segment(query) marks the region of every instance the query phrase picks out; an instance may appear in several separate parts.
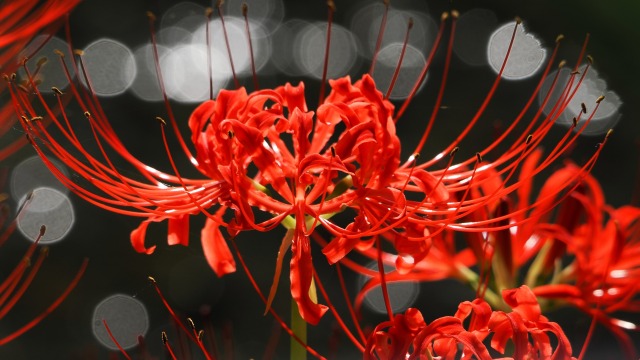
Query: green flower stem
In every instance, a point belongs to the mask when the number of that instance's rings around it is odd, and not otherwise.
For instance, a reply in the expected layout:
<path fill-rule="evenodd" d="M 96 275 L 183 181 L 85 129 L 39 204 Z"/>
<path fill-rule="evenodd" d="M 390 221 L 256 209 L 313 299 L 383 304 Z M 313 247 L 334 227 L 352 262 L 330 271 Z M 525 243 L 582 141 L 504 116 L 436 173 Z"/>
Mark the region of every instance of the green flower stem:
<path fill-rule="evenodd" d="M 307 343 L 307 324 L 302 318 L 299 311 L 296 301 L 291 297 L 291 329 L 293 332 L 302 342 Z M 307 352 L 304 346 L 299 343 L 291 336 L 291 346 L 290 359 L 294 360 L 303 359 L 301 360 L 307 359 Z"/>
<path fill-rule="evenodd" d="M 504 302 L 501 296 L 488 287 L 484 293 L 484 300 L 495 310 L 500 310 L 510 312 L 511 310 Z M 459 264 L 457 268 L 462 281 L 467 283 L 474 290 L 478 288 L 479 284 L 479 275 L 472 270 L 467 267 L 463 265 Z"/>
<path fill-rule="evenodd" d="M 541 275 L 547 270 L 544 267 L 547 255 L 551 248 L 551 241 L 547 241 L 541 248 L 531 265 L 526 275 L 525 280 L 525 285 L 532 289 L 535 288 Z"/>
<path fill-rule="evenodd" d="M 302 342 L 307 343 L 307 324 L 302 318 L 295 300 L 291 297 L 291 321 L 290 325 L 293 332 Z M 325 200 L 328 200 L 344 193 L 352 187 L 353 183 L 351 176 L 347 175 L 336 184 L 332 193 L 327 196 Z M 297 342 L 295 339 L 291 338 L 290 358 L 296 360 L 301 359 L 303 360 L 307 358 L 307 352 L 304 346 Z M 296 219 L 293 215 L 288 215 L 281 221 L 281 225 L 290 231 L 296 229 Z M 307 215 L 304 220 L 307 231 L 315 224 L 316 227 L 321 224 L 315 218 Z M 256 189 L 266 194 L 269 194 L 269 189 L 254 181 L 253 184 Z M 324 219 L 329 219 L 339 212 L 336 212 L 319 215 Z M 311 291 L 315 292 L 315 287 L 312 285 Z"/>

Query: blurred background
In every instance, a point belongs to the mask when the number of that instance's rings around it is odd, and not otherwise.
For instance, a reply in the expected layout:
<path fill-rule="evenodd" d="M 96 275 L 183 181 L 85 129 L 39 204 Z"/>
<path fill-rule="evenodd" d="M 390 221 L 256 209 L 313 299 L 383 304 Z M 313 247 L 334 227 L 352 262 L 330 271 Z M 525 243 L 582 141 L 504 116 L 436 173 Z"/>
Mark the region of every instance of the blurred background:
<path fill-rule="evenodd" d="M 208 268 L 198 241 L 204 218 L 192 216 L 190 247 L 166 246 L 166 224 L 152 224 L 146 241 L 159 246 L 152 256 L 138 254 L 130 247 L 129 232 L 139 225 L 139 220 L 103 211 L 68 192 L 48 172 L 28 145 L 0 165 L 1 192 L 11 194 L 14 209 L 29 191 L 34 191 L 36 205 L 49 210 L 30 213 L 0 251 L 0 274 L 7 274 L 18 262 L 41 223 L 47 224 L 48 259 L 18 306 L 0 324 L 0 334 L 10 333 L 49 305 L 68 284 L 85 258 L 90 259 L 86 274 L 65 302 L 36 328 L 0 349 L 1 359 L 108 359 L 114 348 L 97 319 L 110 316 L 113 329 L 120 331 L 123 345 L 135 343 L 137 334 L 144 333 L 151 355 L 164 359 L 160 331 L 168 331 L 175 345 L 181 341 L 168 314 L 146 277 L 153 276 L 177 311 L 212 333 L 223 353 L 237 359 L 261 358 L 279 331 L 271 316 L 262 316 L 264 308 L 242 270 L 220 279 Z M 640 27 L 636 26 L 640 5 L 629 1 L 592 2 L 574 1 L 440 1 L 396 0 L 392 4 L 386 36 L 376 64 L 376 83 L 388 84 L 399 54 L 408 16 L 415 19 L 403 70 L 391 98 L 398 104 L 405 98 L 433 43 L 441 12 L 456 8 L 461 14 L 450 76 L 436 129 L 424 152 L 431 157 L 449 144 L 479 107 L 497 74 L 491 66 L 504 55 L 504 41 L 499 41 L 516 15 L 521 17 L 527 34 L 520 37 L 522 48 L 492 102 L 477 128 L 461 143 L 461 151 L 467 156 L 485 147 L 495 135 L 516 116 L 534 90 L 558 33 L 565 35 L 560 57 L 573 67 L 586 34 L 591 34 L 587 53 L 594 57 L 594 70 L 582 95 L 588 105 L 603 93 L 607 98 L 589 130 L 571 152 L 571 159 L 580 164 L 588 159 L 611 126 L 615 131 L 592 173 L 601 183 L 608 203 L 616 207 L 638 200 L 639 127 L 638 93 Z M 185 121 L 193 109 L 208 96 L 204 28 L 206 1 L 180 2 L 168 1 L 110 2 L 86 0 L 77 7 L 70 19 L 73 47 L 84 50 L 89 72 L 104 109 L 122 141 L 135 156 L 154 166 L 171 173 L 155 118 L 166 114 L 156 83 L 149 43 L 150 35 L 146 11 L 153 11 L 157 17 L 156 27 L 167 91 L 177 119 Z M 247 0 L 260 88 L 272 88 L 286 83 L 304 81 L 309 107 L 317 106 L 327 14 L 325 1 Z M 381 1 L 337 1 L 332 41 L 329 79 L 348 74 L 356 78 L 369 69 L 381 14 Z M 394 289 L 399 312 L 410 306 L 420 308 L 428 321 L 455 312 L 459 301 L 471 298 L 474 294 L 457 283 L 443 282 L 436 284 L 410 284 Z M 436 98 L 445 52 L 440 51 L 421 91 L 397 126 L 406 159 L 418 141 Z M 284 230 L 267 234 L 243 233 L 237 241 L 264 292 L 269 288 L 277 252 Z M 235 67 L 241 84 L 253 89 L 249 56 L 240 10 L 241 0 L 227 1 L 224 7 Z M 330 315 L 309 332 L 310 343 L 322 351 L 338 346 L 339 359 L 358 358 L 357 351 L 338 333 Z M 218 21 L 213 22 L 214 85 L 217 89 L 235 87 Z M 565 328 L 577 354 L 591 320 L 577 311 L 565 310 L 550 315 Z M 42 88 L 65 87 L 52 50 L 67 48 L 62 32 L 39 52 L 51 60 L 44 66 Z M 588 359 L 621 358 L 614 337 L 599 327 Z M 363 323 L 373 326 L 386 318 L 374 297 L 365 310 Z M 284 276 L 274 307 L 287 319 L 289 310 L 288 281 Z M 333 273 L 318 250 L 314 249 L 315 259 L 329 285 Z M 276 349 L 277 358 L 288 358 L 289 338 L 282 332 Z M 184 157 L 176 156 L 183 176 L 197 176 Z M 547 146 L 564 134 L 566 127 L 558 123 Z M 363 280 L 349 274 L 350 292 L 355 293 Z M 73 121 L 85 121 L 79 109 L 69 109 Z M 113 159 L 123 173 L 132 170 L 122 159 Z M 79 137 L 94 142 L 87 128 Z M 10 136 L 24 136 L 17 126 Z M 82 184 L 77 175 L 67 174 Z"/>

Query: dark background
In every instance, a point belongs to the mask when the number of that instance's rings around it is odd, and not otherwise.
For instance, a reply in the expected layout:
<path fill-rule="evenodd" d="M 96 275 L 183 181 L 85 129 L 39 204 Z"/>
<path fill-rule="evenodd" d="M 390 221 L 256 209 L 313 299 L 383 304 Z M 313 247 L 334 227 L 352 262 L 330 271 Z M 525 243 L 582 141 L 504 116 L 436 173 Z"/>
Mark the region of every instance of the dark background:
<path fill-rule="evenodd" d="M 236 358 L 260 358 L 273 331 L 273 318 L 261 316 L 264 308 L 241 270 L 219 280 L 207 266 L 197 241 L 203 218 L 192 217 L 191 230 L 193 242 L 189 248 L 169 247 L 164 244 L 166 225 L 154 224 L 150 229 L 148 240 L 159 245 L 156 253 L 150 256 L 134 253 L 128 240 L 130 230 L 137 226 L 138 220 L 110 213 L 88 205 L 72 195 L 76 216 L 74 228 L 66 240 L 52 246 L 49 258 L 21 303 L 0 325 L 2 333 L 9 333 L 49 304 L 71 279 L 84 258 L 89 258 L 89 267 L 81 282 L 64 303 L 38 326 L 17 340 L 0 348 L 1 359 L 106 359 L 109 353 L 93 338 L 91 318 L 94 306 L 104 298 L 115 293 L 134 295 L 146 305 L 151 319 L 147 340 L 152 353 L 161 358 L 160 330 L 171 330 L 170 318 L 146 280 L 148 275 L 154 276 L 178 311 L 194 318 L 198 324 L 211 323 L 216 330 L 218 344 L 222 344 L 221 329 L 230 330 Z M 640 28 L 637 24 L 640 6 L 630 1 L 446 1 L 412 2 L 418 6 L 428 6 L 435 19 L 441 11 L 454 7 L 462 12 L 477 6 L 495 11 L 501 24 L 517 15 L 523 18 L 528 30 L 537 34 L 547 48 L 551 47 L 557 34 L 564 33 L 570 44 L 580 44 L 586 33 L 592 33 L 588 53 L 592 54 L 599 74 L 623 100 L 622 118 L 592 173 L 601 181 L 609 204 L 617 207 L 628 203 L 637 187 L 639 120 L 637 81 L 640 81 L 639 54 Z M 86 0 L 70 17 L 75 48 L 81 48 L 100 36 L 114 38 L 133 48 L 149 40 L 146 11 L 150 9 L 159 14 L 173 3 L 168 1 L 111 2 Z M 426 151 L 436 152 L 451 142 L 454 125 L 470 118 L 490 86 L 495 75 L 487 68 L 470 68 L 454 57 L 451 78 L 444 101 L 450 111 L 443 114 L 440 136 L 433 136 Z M 127 145 L 142 158 L 161 163 L 165 154 L 153 123 L 135 122 L 130 119 L 152 119 L 163 112 L 162 105 L 145 103 L 127 93 L 122 96 L 102 100 L 102 104 Z M 494 104 L 487 113 L 486 127 L 465 140 L 464 150 L 473 154 L 490 133 L 493 120 L 506 120 L 515 115 L 536 84 L 534 79 L 504 84 Z M 269 288 L 272 273 L 258 269 L 272 269 L 282 231 L 267 236 L 245 233 L 238 242 L 264 291 Z M 423 285 L 415 306 L 423 310 L 426 320 L 454 313 L 459 301 L 470 295 L 454 284 L 446 282 L 437 286 Z M 422 129 L 412 127 L 430 111 L 438 88 L 435 82 L 428 85 L 397 128 L 405 151 L 411 149 Z M 590 322 L 589 318 L 573 310 L 551 314 L 566 330 L 577 354 Z M 326 19 L 324 1 L 285 1 L 285 18 Z M 615 339 L 604 330 L 598 329 L 588 359 L 620 358 Z M 15 263 L 28 244 L 17 232 L 2 249 L 0 264 L 3 271 Z M 316 329 L 311 329 L 311 343 L 324 350 L 330 342 L 333 321 L 328 315 Z M 602 137 L 584 136 L 571 156 L 578 162 L 586 160 Z M 288 81 L 300 81 L 279 74 L 261 75 L 261 87 L 273 87 Z M 284 278 L 275 307 L 287 318 L 288 309 L 287 283 Z M 336 23 L 346 25 L 346 14 L 354 5 L 347 1 L 337 1 Z M 309 105 L 313 108 L 318 88 L 318 80 L 304 78 Z M 8 169 L 35 153 L 27 146 L 3 164 Z M 345 338 L 340 340 L 340 358 L 357 358 L 356 352 Z M 175 105 L 177 119 L 185 119 L 195 105 Z M 282 333 L 278 354 L 286 359 L 289 338 Z M 368 313 L 370 324 L 383 320 L 381 316 Z M 315 249 L 315 260 L 322 265 L 321 253 Z M 441 56 L 436 62 L 435 72 L 442 68 Z M 392 6 L 403 7 L 407 2 L 392 2 Z"/>

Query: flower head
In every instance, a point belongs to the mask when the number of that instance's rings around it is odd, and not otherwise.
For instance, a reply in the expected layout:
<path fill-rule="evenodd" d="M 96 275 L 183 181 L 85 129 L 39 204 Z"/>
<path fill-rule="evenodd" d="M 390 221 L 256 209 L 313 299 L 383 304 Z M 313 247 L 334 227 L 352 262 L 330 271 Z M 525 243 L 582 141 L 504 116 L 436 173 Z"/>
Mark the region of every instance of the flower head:
<path fill-rule="evenodd" d="M 67 93 L 54 89 L 56 100 L 51 102 L 40 93 L 32 75 L 25 66 L 27 81 L 36 94 L 35 101 L 23 95 L 9 79 L 14 108 L 33 146 L 63 183 L 82 198 L 109 211 L 145 218 L 131 234 L 131 243 L 137 251 L 149 254 L 156 248 L 145 243 L 149 223 L 168 220 L 168 244 L 189 244 L 189 216 L 202 213 L 208 218 L 200 237 L 205 255 L 213 270 L 220 276 L 237 269 L 222 229 L 232 238 L 246 230 L 268 231 L 281 224 L 288 230 L 282 242 L 274 279 L 278 279 L 284 251 L 291 247 L 290 277 L 292 294 L 305 321 L 316 324 L 327 309 L 312 296 L 315 289 L 310 237 L 317 239 L 328 233 L 331 241 L 318 240 L 329 263 L 337 263 L 354 250 L 367 254 L 382 252 L 381 238 L 393 244 L 397 272 L 407 274 L 427 257 L 434 241 L 449 232 L 468 232 L 470 247 L 479 257 L 485 243 L 480 234 L 526 224 L 532 220 L 522 215 L 539 204 L 495 215 L 502 198 L 524 189 L 529 180 L 558 159 L 575 141 L 587 122 L 573 134 L 571 128 L 542 163 L 534 164 L 521 179 L 513 180 L 522 163 L 533 155 L 571 99 L 572 84 L 580 81 L 580 74 L 573 74 L 566 84 L 553 84 L 564 93 L 547 116 L 537 112 L 521 134 L 517 131 L 555 60 L 555 51 L 533 95 L 509 127 L 490 145 L 456 164 L 453 157 L 462 139 L 477 125 L 491 101 L 502 77 L 500 72 L 474 116 L 456 139 L 432 159 L 423 160 L 419 157 L 441 108 L 454 39 L 453 30 L 446 48 L 446 61 L 440 92 L 421 139 L 408 161 L 403 162 L 396 127 L 432 63 L 428 61 L 406 102 L 397 110 L 366 73 L 356 82 L 347 76 L 329 81 L 332 90 L 325 99 L 323 79 L 319 104 L 314 111 L 307 107 L 303 83 L 250 92 L 243 88 L 220 91 L 216 97 L 197 106 L 188 121 L 190 146 L 184 137 L 167 101 L 168 121 L 157 117 L 172 173 L 161 172 L 132 155 L 114 132 L 91 86 L 90 76 L 84 70 L 81 51 L 77 59 L 59 58 L 66 74 L 70 65 L 83 74 L 85 87 L 71 81 Z M 89 123 L 99 154 L 93 154 L 75 132 L 65 108 L 74 99 Z M 165 135 L 165 124 L 174 131 L 184 155 L 203 176 L 198 179 L 182 176 Z M 48 159 L 51 155 L 59 159 L 91 185 L 80 185 L 57 170 Z M 444 14 L 432 55 L 440 46 L 447 23 L 454 29 L 458 12 Z M 111 159 L 114 153 L 129 163 L 138 174 L 124 175 Z M 42 125 L 41 120 L 51 120 L 62 136 L 56 136 Z M 587 172 L 597 157 L 597 151 L 576 178 Z M 503 223 L 512 214 L 520 214 L 516 224 Z M 337 213 L 347 214 L 347 220 L 335 220 Z M 559 191 L 576 179 L 568 179 Z M 515 28 L 509 47 L 515 39 Z"/>
<path fill-rule="evenodd" d="M 546 256 L 550 262 L 563 257 L 570 257 L 572 261 L 567 265 L 555 270 L 559 275 L 552 278 L 550 282 L 542 282 L 532 290 L 536 295 L 550 300 L 574 306 L 592 316 L 596 320 L 611 330 L 622 343 L 627 354 L 631 358 L 638 357 L 631 341 L 623 330 L 638 330 L 638 325 L 616 318 L 614 314 L 618 312 L 634 313 L 640 310 L 638 279 L 639 280 L 640 259 L 638 255 L 640 240 L 640 208 L 628 205 L 618 208 L 613 208 L 605 204 L 605 199 L 601 187 L 595 178 L 588 176 L 575 191 L 564 200 L 553 224 L 553 231 L 547 232 L 550 242 L 560 246 L 548 245 Z M 555 176 L 563 176 L 576 171 L 575 166 L 570 165 L 558 172 Z"/>
<path fill-rule="evenodd" d="M 406 311 L 404 315 L 398 315 L 391 321 L 384 322 L 378 325 L 368 340 L 365 359 L 382 359 L 389 360 L 412 359 L 493 359 L 485 342 L 490 342 L 490 348 L 505 356 L 508 340 L 513 344 L 513 353 L 507 356 L 514 359 L 573 359 L 571 345 L 559 325 L 542 316 L 536 297 L 527 286 L 503 292 L 504 301 L 512 308 L 510 312 L 492 311 L 490 306 L 481 299 L 461 303 L 455 316 L 447 316 L 439 318 L 427 325 L 423 319 L 419 310 L 411 308 Z M 549 335 L 555 336 L 555 350 Z"/>

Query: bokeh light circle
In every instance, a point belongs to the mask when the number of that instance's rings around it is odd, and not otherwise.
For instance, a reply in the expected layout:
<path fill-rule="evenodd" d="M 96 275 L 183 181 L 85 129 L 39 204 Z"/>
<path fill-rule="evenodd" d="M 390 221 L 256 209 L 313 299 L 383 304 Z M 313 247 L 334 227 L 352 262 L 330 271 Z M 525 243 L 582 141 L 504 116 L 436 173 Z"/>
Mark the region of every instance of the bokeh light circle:
<path fill-rule="evenodd" d="M 189 44 L 175 48 L 160 59 L 164 85 L 168 95 L 175 100 L 183 102 L 198 102 L 203 101 L 209 98 L 209 73 L 207 70 L 207 47 L 203 45 L 197 45 Z M 226 86 L 228 72 L 224 71 L 225 65 L 215 68 L 219 71 L 212 72 L 214 94 Z M 212 59 L 214 64 L 227 64 L 227 58 L 228 57 L 212 48 Z"/>
<path fill-rule="evenodd" d="M 146 334 L 149 328 L 149 317 L 145 306 L 139 301 L 131 296 L 120 294 L 115 294 L 104 299 L 95 307 L 92 319 L 93 323 L 92 329 L 95 337 L 102 345 L 112 350 L 118 350 L 103 324 L 103 320 L 106 321 L 111 332 L 122 348 L 127 349 L 134 347 L 138 344 L 138 337 Z"/>
<path fill-rule="evenodd" d="M 159 85 L 153 52 L 153 46 L 150 44 L 146 44 L 134 50 L 134 56 L 138 70 L 134 81 L 131 87 L 131 90 L 134 95 L 139 98 L 146 101 L 163 101 L 163 95 Z M 163 46 L 157 46 L 157 50 L 161 61 L 171 50 Z"/>
<path fill-rule="evenodd" d="M 232 78 L 233 75 L 230 63 L 229 52 L 225 39 L 225 31 L 229 42 L 229 47 L 235 72 L 237 76 L 250 76 L 252 71 L 251 66 L 251 51 L 249 47 L 249 40 L 247 36 L 244 19 L 230 16 L 225 16 L 225 25 L 223 29 L 219 16 L 209 22 L 209 26 L 212 57 L 212 67 L 214 76 L 221 76 Z M 259 23 L 249 20 L 249 24 L 251 35 L 251 41 L 256 69 L 258 72 L 262 66 L 267 63 L 270 55 L 270 39 L 264 27 Z M 198 46 L 206 46 L 206 24 L 202 24 L 192 35 L 191 44 Z M 219 58 L 216 54 L 224 54 L 224 58 Z"/>
<path fill-rule="evenodd" d="M 546 57 L 546 51 L 542 46 L 539 40 L 531 34 L 525 32 L 524 25 L 519 23 L 516 33 L 512 48 L 505 68 L 502 75 L 503 78 L 511 80 L 518 80 L 527 78 L 533 76 L 542 66 Z M 500 71 L 509 47 L 510 42 L 516 22 L 514 21 L 506 24 L 494 31 L 489 40 L 487 48 L 487 58 L 492 69 L 497 73 Z"/>
<path fill-rule="evenodd" d="M 47 93 L 52 92 L 51 87 L 56 87 L 63 90 L 68 86 L 69 82 L 65 72 L 61 70 L 59 56 L 55 51 L 60 51 L 65 55 L 65 59 L 72 58 L 68 50 L 69 48 L 67 42 L 55 36 L 48 39 L 48 35 L 41 35 L 34 38 L 21 53 L 19 57 L 21 59 L 27 56 L 31 56 L 29 61 L 27 62 L 27 66 L 34 79 L 39 83 L 38 88 L 41 92 Z M 21 67 L 16 71 L 21 79 L 27 80 L 26 71 Z M 76 77 L 72 66 L 67 65 L 72 78 Z M 46 63 L 41 63 L 41 67 L 38 70 L 38 63 L 46 57 Z M 32 53 L 41 46 L 41 48 L 34 54 Z"/>
<path fill-rule="evenodd" d="M 21 210 L 17 217 L 17 227 L 21 234 L 31 241 L 35 241 L 38 237 L 42 226 L 46 226 L 46 231 L 40 241 L 41 244 L 49 244 L 57 242 L 65 238 L 72 228 L 75 221 L 75 214 L 74 209 L 67 195 L 55 189 L 44 187 L 40 187 L 33 190 L 31 197 L 25 196 L 20 201 L 19 207 Z"/>
<path fill-rule="evenodd" d="M 269 31 L 267 31 L 269 34 L 275 31 L 282 21 L 284 17 L 284 5 L 282 0 L 264 0 L 247 2 L 246 0 L 226 0 L 223 4 L 223 11 L 225 16 L 231 16 L 239 18 L 243 17 L 242 12 L 242 6 L 245 2 L 248 5 L 247 14 L 249 21 L 254 23 L 259 24 Z"/>
<path fill-rule="evenodd" d="M 287 75 L 296 77 L 305 75 L 307 73 L 305 69 L 301 68 L 294 57 L 294 48 L 292 45 L 296 36 L 303 29 L 310 25 L 309 22 L 299 19 L 292 19 L 282 24 L 272 36 L 279 41 L 273 42 L 273 52 L 270 60 L 278 70 Z"/>
<path fill-rule="evenodd" d="M 296 62 L 299 68 L 304 70 L 307 76 L 313 77 L 318 79 L 322 78 L 324 63 L 326 43 L 327 23 L 313 23 L 306 26 L 298 33 L 294 40 L 292 47 L 297 50 L 293 54 Z M 327 74 L 327 78 L 335 78 L 346 75 L 356 63 L 358 56 L 357 52 L 358 44 L 354 35 L 347 29 L 339 25 L 333 24 L 331 30 L 331 36 Z"/>
<path fill-rule="evenodd" d="M 420 51 L 412 46 L 408 45 L 406 49 L 398 75 L 389 98 L 394 100 L 405 99 L 408 97 L 425 65 L 426 60 Z M 392 43 L 380 50 L 374 69 L 373 77 L 378 88 L 385 93 L 390 85 L 397 67 L 401 55 L 403 43 Z M 421 86 L 425 83 L 424 79 Z"/>
<path fill-rule="evenodd" d="M 191 32 L 198 28 L 204 23 L 206 18 L 205 15 L 206 8 L 204 6 L 191 2 L 185 2 L 187 1 L 177 3 L 164 12 L 160 24 L 160 28 L 163 29 L 175 26 L 180 27 Z"/>
<path fill-rule="evenodd" d="M 413 24 L 410 35 L 408 40 L 408 44 L 419 50 L 426 56 L 435 37 L 438 27 L 432 18 L 423 12 L 412 10 L 400 10 L 395 8 L 391 8 L 388 13 L 382 41 L 382 47 L 392 43 L 402 43 L 405 37 L 409 20 L 411 17 Z M 372 58 L 375 49 L 381 26 L 384 10 L 384 5 L 380 2 L 376 2 L 363 6 L 352 15 L 350 23 L 350 28 L 363 45 L 361 55 L 367 58 Z"/>
<path fill-rule="evenodd" d="M 191 32 L 181 27 L 175 26 L 171 26 L 159 30 L 156 37 L 158 46 L 159 45 L 170 47 L 190 42 L 192 36 Z"/>
<path fill-rule="evenodd" d="M 416 301 L 420 292 L 420 283 L 413 281 L 404 281 L 400 282 L 387 282 L 387 288 L 392 311 L 395 313 L 402 313 Z M 366 293 L 363 304 L 372 311 L 378 313 L 386 313 L 386 307 L 381 287 L 379 286 Z M 358 281 L 359 290 L 365 285 L 370 278 L 360 274 Z M 378 263 L 374 261 L 367 265 L 370 270 L 378 271 Z M 385 271 L 395 270 L 393 266 L 385 265 Z"/>
<path fill-rule="evenodd" d="M 33 156 L 24 160 L 15 166 L 11 174 L 10 187 L 10 191 L 13 198 L 17 200 L 23 198 L 35 188 L 44 187 L 54 189 L 63 194 L 67 194 L 69 190 L 55 177 L 43 162 L 39 156 Z M 65 177 L 68 177 L 68 171 L 58 160 L 48 159 Z"/>
<path fill-rule="evenodd" d="M 82 59 L 90 81 L 93 90 L 97 95 L 104 96 L 113 96 L 121 94 L 129 88 L 133 82 L 137 72 L 136 63 L 133 54 L 129 48 L 120 42 L 110 39 L 104 38 L 95 41 L 86 47 Z M 80 77 L 85 81 L 84 77 Z"/>
<path fill-rule="evenodd" d="M 572 69 L 564 68 L 553 71 L 545 78 L 538 97 L 539 106 L 543 107 L 543 113 L 548 116 L 553 116 L 556 123 L 569 127 L 573 125 L 573 118 L 580 118 L 575 130 L 579 130 L 596 106 L 596 100 L 603 95 L 604 99 L 600 104 L 586 128 L 581 131 L 583 135 L 600 135 L 605 133 L 616 125 L 621 116 L 619 110 L 622 105 L 622 101 L 616 93 L 608 89 L 605 81 L 599 77 L 597 71 L 591 67 L 586 73 L 578 88 L 579 78 L 584 72 L 587 67 L 581 66 L 577 75 L 571 80 Z M 562 113 L 553 112 L 554 105 L 566 94 L 566 88 L 570 81 L 572 86 L 568 90 L 570 94 L 575 93 Z M 587 110 L 587 114 L 581 114 L 583 102 Z M 553 80 L 557 75 L 556 86 L 552 89 Z M 548 95 L 548 101 L 544 103 Z"/>
<path fill-rule="evenodd" d="M 455 38 L 453 49 L 456 55 L 465 63 L 472 66 L 481 66 L 487 64 L 487 46 L 492 33 L 496 27 L 498 22 L 497 17 L 493 11 L 487 9 L 477 8 L 465 12 L 460 15 L 457 21 Z"/>

